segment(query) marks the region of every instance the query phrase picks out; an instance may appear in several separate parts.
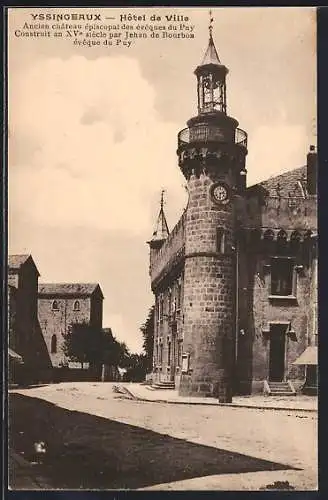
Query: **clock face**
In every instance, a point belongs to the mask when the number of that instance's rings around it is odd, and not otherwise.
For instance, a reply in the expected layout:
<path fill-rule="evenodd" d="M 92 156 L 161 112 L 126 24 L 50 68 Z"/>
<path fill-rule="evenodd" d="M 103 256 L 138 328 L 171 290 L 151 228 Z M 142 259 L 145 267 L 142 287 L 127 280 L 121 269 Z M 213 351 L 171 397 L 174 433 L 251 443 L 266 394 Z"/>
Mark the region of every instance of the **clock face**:
<path fill-rule="evenodd" d="M 218 184 L 213 190 L 213 194 L 215 201 L 216 201 L 220 203 L 227 203 L 229 200 L 228 191 L 226 187 L 222 184 Z"/>

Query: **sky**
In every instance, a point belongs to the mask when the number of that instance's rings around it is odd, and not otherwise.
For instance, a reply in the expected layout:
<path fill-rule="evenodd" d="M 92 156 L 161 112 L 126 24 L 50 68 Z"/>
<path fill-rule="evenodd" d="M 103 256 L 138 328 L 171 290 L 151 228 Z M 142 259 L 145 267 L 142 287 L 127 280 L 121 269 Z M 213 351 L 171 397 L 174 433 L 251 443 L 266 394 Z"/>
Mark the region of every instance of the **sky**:
<path fill-rule="evenodd" d="M 165 189 L 165 210 L 170 230 L 179 219 L 187 201 L 186 182 L 178 167 L 176 152 L 178 131 L 186 127 L 186 121 L 197 113 L 197 93 L 194 69 L 201 61 L 207 47 L 209 15 L 207 8 L 179 8 L 161 7 L 132 9 L 125 7 L 113 9 L 9 9 L 8 24 L 8 131 L 9 253 L 31 253 L 41 274 L 38 282 L 99 282 L 104 294 L 104 327 L 112 327 L 114 335 L 134 352 L 142 350 L 141 327 L 153 302 L 149 276 L 149 250 L 146 242 L 150 239 L 158 215 L 161 189 Z M 220 59 L 229 69 L 227 84 L 228 114 L 234 117 L 248 134 L 248 186 L 271 176 L 304 165 L 309 144 L 316 144 L 316 37 L 315 10 L 311 8 L 249 8 L 213 8 L 213 36 Z M 174 39 L 161 38 L 133 39 L 130 47 L 110 46 L 76 46 L 67 38 L 14 36 L 25 23 L 32 24 L 31 13 L 92 13 L 116 19 L 99 23 L 116 25 L 124 14 L 146 15 L 147 22 L 125 22 L 130 25 L 155 25 L 148 20 L 149 16 L 181 15 L 190 18 L 185 24 L 193 28 L 194 38 Z M 165 20 L 157 24 L 169 25 Z"/>

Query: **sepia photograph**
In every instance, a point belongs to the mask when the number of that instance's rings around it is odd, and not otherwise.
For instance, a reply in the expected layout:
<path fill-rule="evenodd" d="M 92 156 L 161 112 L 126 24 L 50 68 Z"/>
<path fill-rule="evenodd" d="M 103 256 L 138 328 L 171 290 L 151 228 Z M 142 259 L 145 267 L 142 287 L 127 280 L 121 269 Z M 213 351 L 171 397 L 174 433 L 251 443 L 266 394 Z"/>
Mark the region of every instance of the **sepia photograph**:
<path fill-rule="evenodd" d="M 318 355 L 317 146 L 317 13 L 315 7 L 124 7 L 109 8 L 7 7 L 8 237 L 7 296 L 8 354 L 8 490 L 309 491 L 318 490 Z"/>

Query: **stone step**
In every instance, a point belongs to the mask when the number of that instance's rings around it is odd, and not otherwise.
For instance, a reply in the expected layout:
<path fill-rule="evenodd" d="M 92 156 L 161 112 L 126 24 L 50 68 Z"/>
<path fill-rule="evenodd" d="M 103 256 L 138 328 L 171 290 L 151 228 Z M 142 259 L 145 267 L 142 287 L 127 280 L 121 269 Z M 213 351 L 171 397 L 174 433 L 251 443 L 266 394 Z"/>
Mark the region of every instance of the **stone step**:
<path fill-rule="evenodd" d="M 175 385 L 174 382 L 160 382 L 156 383 L 153 383 L 152 386 L 153 388 L 160 389 L 175 389 Z"/>
<path fill-rule="evenodd" d="M 289 384 L 270 384 L 269 382 L 269 387 L 272 389 L 285 389 L 285 388 L 289 390 L 290 390 L 290 388 Z"/>
<path fill-rule="evenodd" d="M 275 391 L 271 391 L 270 396 L 296 396 L 296 393 L 291 391 L 281 391 L 277 392 Z"/>
<path fill-rule="evenodd" d="M 290 390 L 292 389 L 288 388 L 284 388 L 280 389 L 270 388 L 270 392 L 295 392 Z"/>
<path fill-rule="evenodd" d="M 268 381 L 268 384 L 270 391 L 269 395 L 274 396 L 291 396 L 296 395 L 296 391 L 294 391 L 291 387 L 288 382 L 284 381 L 280 382 L 272 382 Z"/>

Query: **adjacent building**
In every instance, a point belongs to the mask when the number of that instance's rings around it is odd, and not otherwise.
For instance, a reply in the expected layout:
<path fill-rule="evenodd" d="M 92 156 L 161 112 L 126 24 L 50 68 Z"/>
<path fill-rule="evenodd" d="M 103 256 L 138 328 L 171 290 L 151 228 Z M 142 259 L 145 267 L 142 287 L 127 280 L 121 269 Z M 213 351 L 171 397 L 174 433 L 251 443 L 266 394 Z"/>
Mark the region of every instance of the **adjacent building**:
<path fill-rule="evenodd" d="M 312 145 L 304 165 L 251 187 L 246 188 L 248 141 L 247 133 L 238 127 L 238 121 L 227 114 L 226 87 L 227 68 L 220 61 L 210 30 L 209 44 L 202 62 L 195 70 L 197 81 L 198 112 L 178 135 L 177 151 L 179 166 L 186 179 L 189 196 L 187 208 L 170 234 L 162 202 L 154 234 L 149 242 L 151 286 L 155 297 L 153 380 L 174 383 L 181 394 L 218 396 L 229 402 L 233 393 L 246 394 L 263 390 L 270 394 L 279 392 L 291 394 L 304 385 L 307 365 L 315 366 L 317 333 L 317 153 Z M 301 355 L 307 359 L 306 364 L 301 361 Z"/>
<path fill-rule="evenodd" d="M 33 382 L 48 381 L 55 377 L 53 369 L 62 366 L 67 366 L 69 362 L 62 351 L 65 336 L 72 324 L 86 324 L 100 332 L 102 328 L 103 304 L 103 295 L 99 284 L 71 283 L 61 283 L 39 284 L 39 272 L 31 255 L 10 255 L 8 261 L 8 328 L 9 380 L 13 383 L 24 383 L 29 384 Z"/>
<path fill-rule="evenodd" d="M 47 376 L 47 371 L 51 368 L 51 364 L 47 349 L 44 341 L 38 320 L 38 284 L 39 272 L 31 255 L 10 255 L 8 261 L 8 329 L 9 333 L 8 337 L 9 353 L 9 375 L 11 380 L 14 381 L 15 377 L 13 372 L 16 367 L 15 363 L 20 360 L 24 362 L 24 367 L 25 377 L 34 380 Z"/>
<path fill-rule="evenodd" d="M 99 284 L 73 283 L 45 283 L 38 286 L 38 317 L 44 339 L 53 367 L 65 366 L 68 362 L 62 350 L 65 337 L 71 325 L 85 323 L 98 330 L 102 330 L 103 302 L 104 297 Z"/>

